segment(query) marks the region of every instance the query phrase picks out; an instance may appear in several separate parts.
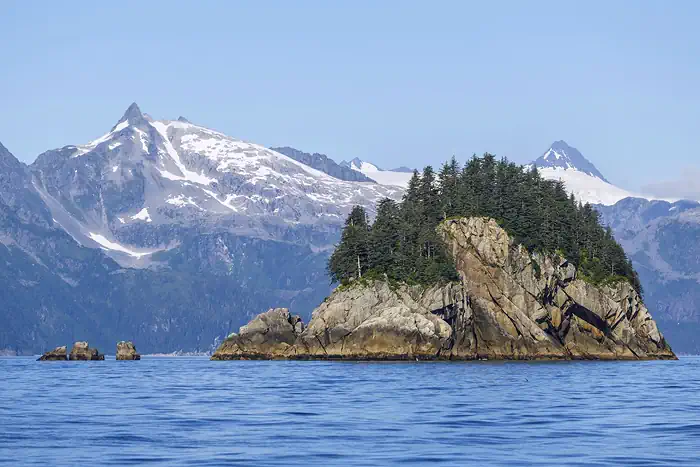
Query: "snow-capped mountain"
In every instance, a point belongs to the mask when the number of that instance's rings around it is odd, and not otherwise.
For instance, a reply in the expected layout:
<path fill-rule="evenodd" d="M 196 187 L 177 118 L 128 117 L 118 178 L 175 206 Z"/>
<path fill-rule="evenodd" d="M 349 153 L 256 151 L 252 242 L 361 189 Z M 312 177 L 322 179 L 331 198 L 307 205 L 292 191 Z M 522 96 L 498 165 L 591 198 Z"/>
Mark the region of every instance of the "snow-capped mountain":
<path fill-rule="evenodd" d="M 348 161 L 342 161 L 340 165 L 354 170 L 363 174 L 382 185 L 397 186 L 405 188 L 412 176 L 413 171 L 403 166 L 397 170 L 385 170 L 372 163 L 356 158 Z"/>
<path fill-rule="evenodd" d="M 577 149 L 570 146 L 565 141 L 555 141 L 545 153 L 526 167 L 536 166 L 544 179 L 559 180 L 564 182 L 566 189 L 579 200 L 584 203 L 611 205 L 627 197 L 633 197 L 646 198 L 611 184 L 594 165 L 583 156 Z"/>
<path fill-rule="evenodd" d="M 577 149 L 570 146 L 563 140 L 559 140 L 554 142 L 546 152 L 532 163 L 539 168 L 559 168 L 567 170 L 575 170 L 602 180 L 609 183 L 596 167 L 581 154 Z"/>
<path fill-rule="evenodd" d="M 115 341 L 127 337 L 136 341 L 144 352 L 205 349 L 246 322 L 252 316 L 273 306 L 286 306 L 305 316 L 331 291 L 325 267 L 333 244 L 338 240 L 347 212 L 357 203 L 371 211 L 382 197 L 400 198 L 403 189 L 374 182 L 343 181 L 271 150 L 180 119 L 155 121 L 133 104 L 105 134 L 86 144 L 72 145 L 42 153 L 30 167 L 20 162 L 0 144 L 0 280 L 4 290 L 0 318 L 0 351 L 35 353 L 79 338 L 105 349 L 113 346 Z"/>
<path fill-rule="evenodd" d="M 158 225 L 143 209 L 134 215 L 133 225 L 142 227 L 133 233 L 147 242 L 167 231 L 172 238 L 179 234 L 175 247 L 142 258 L 157 257 L 150 268 L 122 267 L 105 253 L 115 255 L 128 241 L 120 230 L 120 243 L 111 242 L 108 231 L 93 232 L 106 247 L 97 249 L 97 243 L 81 245 L 60 225 L 75 222 L 74 234 L 81 227 L 98 228 L 84 220 L 94 212 L 81 206 L 81 198 L 90 199 L 92 189 L 109 198 L 111 185 L 97 177 L 90 181 L 84 179 L 86 172 L 77 171 L 75 189 L 64 186 L 51 207 L 43 200 L 48 196 L 39 192 L 35 174 L 0 144 L 0 303 L 0 353 L 37 354 L 61 344 L 84 338 L 101 349 L 111 349 L 115 341 L 128 337 L 138 342 L 139 348 L 146 353 L 204 349 L 250 319 L 251 315 L 281 303 L 302 313 L 309 313 L 331 290 L 324 270 L 329 252 L 312 250 L 310 244 L 317 241 L 309 231 L 297 231 L 302 241 L 277 241 L 233 234 L 227 230 L 232 225 L 226 217 L 206 234 L 197 224 L 203 221 L 194 217 L 190 226 Z M 128 205 L 139 190 L 126 191 L 124 202 Z M 104 205 L 103 215 L 109 216 L 114 197 Z M 131 258 L 137 247 L 127 245 L 131 252 L 122 252 L 122 257 Z M 65 209 L 61 223 L 55 219 L 61 209 Z M 73 146 L 69 154 L 78 153 Z"/>
<path fill-rule="evenodd" d="M 305 229 L 325 233 L 337 231 L 351 207 L 357 204 L 373 209 L 376 201 L 384 197 L 400 197 L 402 189 L 370 182 L 353 182 L 340 180 L 275 151 L 230 137 L 219 132 L 193 124 L 185 119 L 156 121 L 143 114 L 136 104 L 132 104 L 108 133 L 86 144 L 66 147 L 41 154 L 31 167 L 35 186 L 51 210 L 55 220 L 82 245 L 102 248 L 119 261 L 147 265 L 150 254 L 179 245 L 185 231 L 209 232 L 219 230 L 265 238 L 288 239 L 294 230 Z M 311 235 L 311 244 L 322 249 L 332 244 L 335 236 Z"/>

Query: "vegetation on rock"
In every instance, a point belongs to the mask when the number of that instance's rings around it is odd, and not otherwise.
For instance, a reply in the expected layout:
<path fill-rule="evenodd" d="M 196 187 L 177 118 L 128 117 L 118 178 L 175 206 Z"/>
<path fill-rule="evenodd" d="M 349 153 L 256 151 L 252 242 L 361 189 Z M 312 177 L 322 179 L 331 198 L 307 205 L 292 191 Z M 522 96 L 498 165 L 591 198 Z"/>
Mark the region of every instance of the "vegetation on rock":
<path fill-rule="evenodd" d="M 332 282 L 346 283 L 369 276 L 385 276 L 392 280 L 426 284 L 452 280 L 458 277 L 452 261 L 437 233 L 437 224 L 451 217 L 493 217 L 515 240 L 531 251 L 556 252 L 577 266 L 581 278 L 596 284 L 627 280 L 641 294 L 639 278 L 622 248 L 615 240 L 610 229 L 601 226 L 597 212 L 588 204 L 583 205 L 567 194 L 563 182 L 543 179 L 535 166 L 528 170 L 503 158 L 499 161 L 489 153 L 480 158 L 474 156 L 463 168 L 454 158 L 445 164 L 437 175 L 429 165 L 421 174 L 415 171 L 401 204 L 387 198 L 379 202 L 375 221 L 371 225 L 364 209 L 356 205 L 347 218 L 341 240 L 327 265 Z"/>

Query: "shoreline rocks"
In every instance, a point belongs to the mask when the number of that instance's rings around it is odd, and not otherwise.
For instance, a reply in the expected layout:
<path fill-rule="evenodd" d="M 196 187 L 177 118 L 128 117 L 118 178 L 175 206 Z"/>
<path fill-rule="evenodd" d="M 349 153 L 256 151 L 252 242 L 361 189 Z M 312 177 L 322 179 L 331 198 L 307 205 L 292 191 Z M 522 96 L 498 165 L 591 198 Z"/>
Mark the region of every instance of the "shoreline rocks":
<path fill-rule="evenodd" d="M 89 348 L 88 342 L 84 341 L 79 341 L 74 343 L 74 344 L 69 355 L 69 360 L 74 361 L 91 361 L 104 360 L 104 354 L 100 354 L 98 350 L 94 348 Z"/>
<path fill-rule="evenodd" d="M 116 360 L 140 360 L 141 358 L 140 354 L 137 353 L 133 342 L 129 341 L 121 341 L 117 343 Z"/>
<path fill-rule="evenodd" d="M 67 346 L 61 346 L 45 353 L 36 360 L 39 361 L 65 361 L 68 359 L 67 352 Z"/>
<path fill-rule="evenodd" d="M 266 359 L 285 358 L 305 328 L 299 316 L 291 315 L 287 308 L 274 308 L 258 315 L 250 323 L 240 328 L 239 334 L 233 334 L 226 339 L 217 350 L 212 359 Z"/>
<path fill-rule="evenodd" d="M 38 361 L 100 361 L 105 360 L 105 355 L 100 353 L 96 348 L 90 348 L 87 341 L 78 341 L 74 343 L 69 355 L 67 352 L 67 346 L 61 346 L 45 353 L 36 360 Z M 137 353 L 135 346 L 132 341 L 117 341 L 116 360 L 141 360 L 141 355 Z"/>
<path fill-rule="evenodd" d="M 578 278 L 576 268 L 560 256 L 531 253 L 515 243 L 492 218 L 463 218 L 442 223 L 440 232 L 461 276 L 458 282 L 426 287 L 378 281 L 361 281 L 339 288 L 314 311 L 307 327 L 285 309 L 272 309 L 256 317 L 237 334 L 230 335 L 212 356 L 212 360 L 259 359 L 432 360 L 609 360 L 676 359 L 638 295 L 626 281 L 596 286 Z"/>

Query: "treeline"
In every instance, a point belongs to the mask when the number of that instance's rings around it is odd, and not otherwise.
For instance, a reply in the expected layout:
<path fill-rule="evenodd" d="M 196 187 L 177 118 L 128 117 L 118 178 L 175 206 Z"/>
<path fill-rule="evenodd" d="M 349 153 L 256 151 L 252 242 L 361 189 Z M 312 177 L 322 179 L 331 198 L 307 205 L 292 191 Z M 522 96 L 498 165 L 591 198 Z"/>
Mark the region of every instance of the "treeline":
<path fill-rule="evenodd" d="M 498 160 L 490 153 L 480 158 L 474 157 L 463 167 L 453 158 L 436 174 L 429 165 L 421 174 L 415 171 L 401 203 L 386 199 L 379 202 L 376 219 L 371 226 L 363 208 L 356 206 L 349 215 L 339 244 L 329 261 L 328 268 L 333 281 L 342 283 L 370 274 L 385 275 L 394 280 L 429 284 L 458 277 L 454 266 L 435 229 L 441 221 L 454 217 L 484 216 L 493 218 L 520 243 L 531 251 L 557 252 L 577 266 L 581 277 L 595 283 L 626 279 L 641 293 L 639 279 L 623 249 L 614 239 L 610 229 L 601 226 L 598 214 L 589 204 L 582 205 L 566 193 L 563 182 L 542 179 L 536 167 L 527 170 L 505 159 Z"/>

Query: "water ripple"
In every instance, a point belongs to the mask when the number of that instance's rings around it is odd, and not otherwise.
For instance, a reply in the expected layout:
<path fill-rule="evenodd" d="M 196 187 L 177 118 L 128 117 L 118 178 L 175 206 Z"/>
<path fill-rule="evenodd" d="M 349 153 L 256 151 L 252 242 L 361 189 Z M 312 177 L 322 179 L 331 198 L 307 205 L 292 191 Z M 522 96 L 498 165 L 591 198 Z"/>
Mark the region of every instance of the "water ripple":
<path fill-rule="evenodd" d="M 178 465 L 182 466 L 259 465 L 279 466 L 300 465 L 548 465 L 607 466 L 697 465 L 697 451 L 700 444 L 700 357 L 686 357 L 677 362 L 566 362 L 534 363 L 512 362 L 433 363 L 263 362 L 213 362 L 200 358 L 147 358 L 126 366 L 111 360 L 100 362 L 37 362 L 28 358 L 0 358 L 0 465 Z"/>

